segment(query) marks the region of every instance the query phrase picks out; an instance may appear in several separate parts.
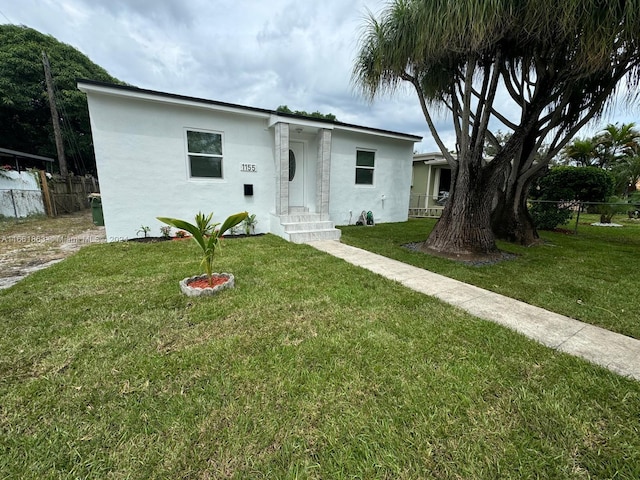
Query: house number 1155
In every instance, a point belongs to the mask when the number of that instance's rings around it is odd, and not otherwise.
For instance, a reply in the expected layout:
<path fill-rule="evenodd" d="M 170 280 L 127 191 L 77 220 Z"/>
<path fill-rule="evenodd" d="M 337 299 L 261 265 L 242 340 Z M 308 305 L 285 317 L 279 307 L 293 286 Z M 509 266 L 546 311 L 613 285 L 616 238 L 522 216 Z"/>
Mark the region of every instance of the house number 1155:
<path fill-rule="evenodd" d="M 241 171 L 244 172 L 255 172 L 257 171 L 256 164 L 242 163 L 241 166 Z"/>

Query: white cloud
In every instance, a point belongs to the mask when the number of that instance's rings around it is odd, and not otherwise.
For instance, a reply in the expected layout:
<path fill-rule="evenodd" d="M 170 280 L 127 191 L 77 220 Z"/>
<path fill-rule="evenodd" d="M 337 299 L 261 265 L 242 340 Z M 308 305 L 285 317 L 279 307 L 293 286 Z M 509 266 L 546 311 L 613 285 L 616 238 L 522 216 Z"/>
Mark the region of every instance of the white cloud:
<path fill-rule="evenodd" d="M 271 109 L 283 103 L 294 109 L 335 113 L 340 121 L 425 136 L 417 150 L 433 152 L 437 147 L 430 135 L 414 92 L 408 89 L 401 89 L 393 95 L 377 99 L 370 105 L 351 85 L 352 67 L 367 12 L 379 13 L 386 0 L 326 0 L 319 2 L 292 0 L 271 0 L 267 2 L 251 0 L 56 0 L 19 0 L 2 7 L 2 11 L 13 23 L 26 25 L 76 47 L 115 77 L 139 87 Z M 451 123 L 444 118 L 436 118 L 439 131 L 447 147 L 453 148 L 454 140 Z M 633 121 L 632 112 L 617 108 L 610 121 Z M 499 101 L 500 108 L 509 111 L 512 107 L 504 95 Z"/>

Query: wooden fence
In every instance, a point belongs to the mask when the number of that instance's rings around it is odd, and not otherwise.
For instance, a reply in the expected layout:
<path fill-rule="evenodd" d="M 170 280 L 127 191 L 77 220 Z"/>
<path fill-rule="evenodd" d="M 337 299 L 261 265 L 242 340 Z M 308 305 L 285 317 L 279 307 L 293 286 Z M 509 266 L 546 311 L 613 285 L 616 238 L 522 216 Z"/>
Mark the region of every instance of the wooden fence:
<path fill-rule="evenodd" d="M 99 193 L 99 185 L 97 179 L 91 176 L 69 176 L 65 179 L 55 176 L 52 178 L 47 178 L 45 173 L 41 171 L 41 182 L 44 204 L 48 215 L 52 216 L 84 210 L 90 207 L 89 195 L 93 193 Z"/>

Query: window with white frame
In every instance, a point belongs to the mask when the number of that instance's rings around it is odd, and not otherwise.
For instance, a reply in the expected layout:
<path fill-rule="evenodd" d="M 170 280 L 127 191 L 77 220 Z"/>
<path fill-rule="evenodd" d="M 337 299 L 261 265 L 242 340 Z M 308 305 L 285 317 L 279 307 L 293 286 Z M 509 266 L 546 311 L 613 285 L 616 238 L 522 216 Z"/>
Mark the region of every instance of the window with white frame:
<path fill-rule="evenodd" d="M 375 161 L 375 152 L 362 150 L 357 150 L 356 159 L 356 164 L 355 181 L 356 185 L 373 185 Z"/>
<path fill-rule="evenodd" d="M 222 148 L 222 134 L 220 133 L 187 130 L 187 145 L 190 177 L 195 178 L 223 178 L 222 161 L 223 161 Z"/>

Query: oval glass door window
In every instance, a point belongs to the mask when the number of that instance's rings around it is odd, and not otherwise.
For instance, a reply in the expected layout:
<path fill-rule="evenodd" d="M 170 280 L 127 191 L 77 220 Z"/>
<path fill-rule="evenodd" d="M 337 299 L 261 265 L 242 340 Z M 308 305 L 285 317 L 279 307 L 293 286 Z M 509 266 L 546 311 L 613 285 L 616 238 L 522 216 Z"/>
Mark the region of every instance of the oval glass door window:
<path fill-rule="evenodd" d="M 296 160 L 294 152 L 291 150 L 289 150 L 289 179 L 287 180 L 291 181 L 294 179 L 296 171 Z"/>

